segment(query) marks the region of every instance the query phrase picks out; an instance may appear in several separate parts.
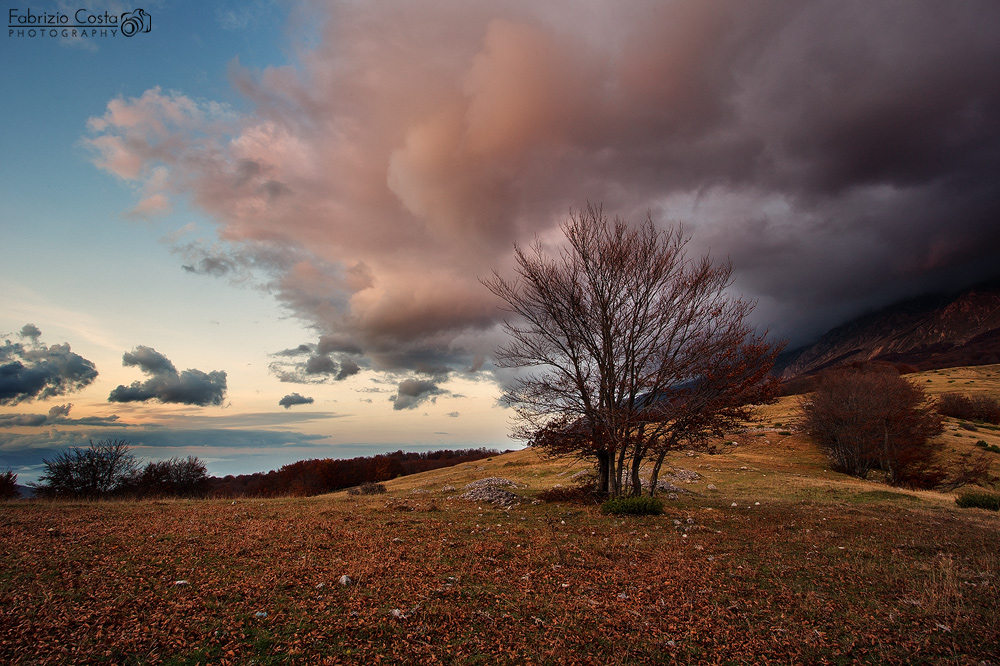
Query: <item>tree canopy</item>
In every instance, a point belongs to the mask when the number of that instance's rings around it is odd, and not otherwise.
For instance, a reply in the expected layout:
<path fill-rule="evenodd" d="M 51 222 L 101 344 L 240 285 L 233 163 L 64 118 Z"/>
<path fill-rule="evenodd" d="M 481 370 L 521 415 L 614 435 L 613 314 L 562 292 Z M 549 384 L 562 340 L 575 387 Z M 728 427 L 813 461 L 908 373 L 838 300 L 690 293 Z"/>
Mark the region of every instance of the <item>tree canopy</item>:
<path fill-rule="evenodd" d="M 693 261 L 686 256 L 687 239 L 680 226 L 659 230 L 648 215 L 644 224 L 632 227 L 619 217 L 609 221 L 599 206 L 589 205 L 562 225 L 567 244 L 553 255 L 537 240 L 528 250 L 515 245 L 516 277 L 508 280 L 496 272 L 483 284 L 501 299 L 512 316 L 502 325 L 510 340 L 495 351 L 499 366 L 522 369 L 506 390 L 503 399 L 515 408 L 517 420 L 513 435 L 552 453 L 576 453 L 595 459 L 601 490 L 612 495 L 641 493 L 640 470 L 645 461 L 653 461 L 651 489 L 667 452 L 701 442 L 741 423 L 753 416 L 753 405 L 772 401 L 778 382 L 769 372 L 782 345 L 771 345 L 746 321 L 755 304 L 728 294 L 733 271 L 731 262 L 715 265 L 708 256 Z"/>

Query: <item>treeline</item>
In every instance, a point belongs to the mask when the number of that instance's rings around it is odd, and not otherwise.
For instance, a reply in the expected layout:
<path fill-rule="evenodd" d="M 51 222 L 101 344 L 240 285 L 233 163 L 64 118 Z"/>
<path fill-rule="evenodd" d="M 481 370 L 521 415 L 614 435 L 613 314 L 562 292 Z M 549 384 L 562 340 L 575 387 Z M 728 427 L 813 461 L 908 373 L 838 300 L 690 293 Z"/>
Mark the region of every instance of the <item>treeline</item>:
<path fill-rule="evenodd" d="M 37 498 L 85 499 L 179 497 L 267 497 L 316 495 L 368 483 L 376 483 L 411 474 L 477 460 L 499 454 L 496 450 L 483 448 L 456 450 L 442 450 L 420 453 L 399 451 L 368 457 L 358 457 L 344 460 L 318 459 L 299 461 L 269 472 L 219 478 L 209 476 L 205 464 L 194 456 L 143 463 L 132 453 L 129 442 L 122 440 L 104 440 L 83 448 L 71 448 L 43 461 L 44 470 L 37 483 L 29 484 Z M 16 475 L 8 470 L 0 476 L 0 499 L 17 497 Z"/>
<path fill-rule="evenodd" d="M 209 484 L 209 493 L 216 497 L 248 497 L 310 496 L 358 486 L 364 483 L 376 483 L 403 476 L 478 460 L 500 454 L 497 450 L 482 448 L 456 450 L 442 450 L 420 453 L 399 451 L 368 457 L 358 457 L 350 459 L 315 459 L 299 461 L 270 472 L 212 478 Z"/>

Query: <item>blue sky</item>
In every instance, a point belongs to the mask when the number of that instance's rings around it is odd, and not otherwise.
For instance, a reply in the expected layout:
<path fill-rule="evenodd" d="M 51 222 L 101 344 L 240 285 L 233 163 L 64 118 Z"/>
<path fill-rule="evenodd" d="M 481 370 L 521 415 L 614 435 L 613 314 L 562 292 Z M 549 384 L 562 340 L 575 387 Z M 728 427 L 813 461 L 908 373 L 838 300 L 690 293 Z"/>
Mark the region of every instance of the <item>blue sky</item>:
<path fill-rule="evenodd" d="M 1000 6 L 993 2 L 763 2 L 605 2 L 260 0 L 248 3 L 4 2 L 5 16 L 145 11 L 152 19 L 149 33 L 67 38 L 5 32 L 0 41 L 0 227 L 6 251 L 0 267 L 0 327 L 5 362 L 27 368 L 7 384 L 0 409 L 0 462 L 29 482 L 53 451 L 109 436 L 130 440 L 144 459 L 198 454 L 216 475 L 271 469 L 304 458 L 368 455 L 388 450 L 508 446 L 509 413 L 496 404 L 503 378 L 490 361 L 502 315 L 478 279 L 510 270 L 513 243 L 559 242 L 558 223 L 591 200 L 630 220 L 685 225 L 692 253 L 733 260 L 737 292 L 757 301 L 756 324 L 798 345 L 859 312 L 926 291 L 959 288 L 996 275 L 1000 249 L 1000 45 Z M 29 388 L 27 370 L 49 373 L 43 388 Z"/>

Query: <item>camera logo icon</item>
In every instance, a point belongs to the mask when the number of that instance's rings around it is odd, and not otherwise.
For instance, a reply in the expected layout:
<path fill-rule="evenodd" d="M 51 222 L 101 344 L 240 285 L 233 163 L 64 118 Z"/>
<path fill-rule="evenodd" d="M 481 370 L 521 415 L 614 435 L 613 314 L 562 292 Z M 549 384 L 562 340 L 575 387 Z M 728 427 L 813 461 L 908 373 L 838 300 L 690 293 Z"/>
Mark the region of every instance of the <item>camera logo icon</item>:
<path fill-rule="evenodd" d="M 123 35 L 130 37 L 138 33 L 147 33 L 151 31 L 151 16 L 142 9 L 136 9 L 131 12 L 121 13 L 119 29 Z"/>

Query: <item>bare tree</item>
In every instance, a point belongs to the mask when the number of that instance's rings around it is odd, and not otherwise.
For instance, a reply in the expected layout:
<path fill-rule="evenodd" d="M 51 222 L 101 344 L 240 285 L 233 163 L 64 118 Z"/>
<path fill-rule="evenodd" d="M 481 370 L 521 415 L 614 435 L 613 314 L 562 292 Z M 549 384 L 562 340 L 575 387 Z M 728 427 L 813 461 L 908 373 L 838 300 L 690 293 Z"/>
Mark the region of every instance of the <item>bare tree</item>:
<path fill-rule="evenodd" d="M 167 460 L 149 462 L 128 481 L 127 489 L 130 494 L 147 497 L 171 496 L 184 497 L 197 497 L 205 494 L 209 479 L 206 466 L 200 459 L 194 456 L 189 456 L 185 459 L 175 457 Z"/>
<path fill-rule="evenodd" d="M 865 479 L 872 469 L 883 469 L 888 483 L 896 485 L 910 482 L 915 471 L 930 466 L 936 456 L 936 448 L 929 440 L 942 431 L 942 421 L 923 391 L 902 377 L 891 366 L 868 365 L 846 367 L 829 370 L 819 377 L 815 391 L 802 399 L 800 427 L 824 448 L 836 470 Z"/>
<path fill-rule="evenodd" d="M 556 256 L 549 255 L 538 240 L 528 251 L 515 245 L 517 279 L 508 280 L 496 273 L 484 283 L 515 317 L 503 323 L 510 340 L 496 351 L 499 366 L 527 369 L 506 391 L 504 399 L 515 408 L 518 420 L 513 435 L 552 453 L 576 453 L 596 460 L 600 490 L 612 495 L 640 493 L 639 471 L 644 460 L 655 459 L 657 473 L 667 451 L 696 442 L 752 415 L 751 405 L 771 400 L 778 383 L 769 373 L 779 348 L 766 343 L 746 322 L 754 305 L 725 293 L 732 282 L 732 264 L 715 265 L 707 256 L 693 262 L 685 256 L 686 239 L 679 227 L 658 231 L 648 214 L 644 225 L 632 227 L 618 217 L 609 222 L 600 208 L 590 205 L 563 225 L 567 246 Z"/>
<path fill-rule="evenodd" d="M 100 498 L 120 491 L 136 472 L 138 465 L 137 458 L 131 453 L 128 441 L 108 439 L 93 443 L 86 449 L 72 448 L 58 454 L 51 460 L 43 460 L 44 472 L 33 486 L 38 494 L 59 497 Z"/>

